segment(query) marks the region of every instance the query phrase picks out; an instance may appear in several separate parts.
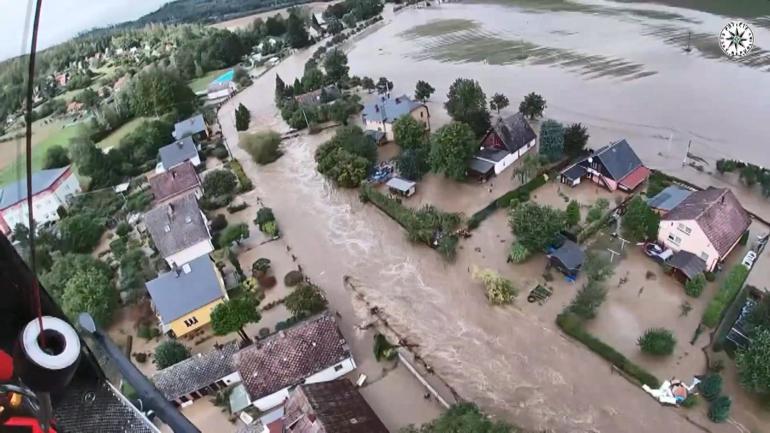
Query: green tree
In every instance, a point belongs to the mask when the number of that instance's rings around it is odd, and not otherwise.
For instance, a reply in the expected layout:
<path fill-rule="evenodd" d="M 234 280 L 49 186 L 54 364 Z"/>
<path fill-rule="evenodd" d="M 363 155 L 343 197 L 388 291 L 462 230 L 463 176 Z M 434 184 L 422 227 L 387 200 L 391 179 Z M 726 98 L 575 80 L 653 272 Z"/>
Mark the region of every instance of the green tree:
<path fill-rule="evenodd" d="M 490 269 L 474 269 L 473 278 L 481 282 L 485 288 L 485 293 L 489 302 L 494 305 L 500 305 L 511 304 L 518 294 L 518 290 L 513 285 L 511 281 L 503 277 L 498 273 Z"/>
<path fill-rule="evenodd" d="M 509 216 L 509 223 L 519 242 L 532 252 L 544 250 L 547 246 L 554 242 L 557 234 L 565 228 L 566 220 L 564 212 L 549 206 L 542 206 L 532 202 L 526 202 L 520 204 L 510 211 Z"/>
<path fill-rule="evenodd" d="M 583 151 L 588 142 L 589 136 L 586 127 L 579 123 L 573 123 L 566 128 L 564 132 L 564 151 L 568 156 L 573 158 L 579 156 Z"/>
<path fill-rule="evenodd" d="M 664 356 L 672 354 L 676 343 L 676 339 L 671 331 L 663 328 L 652 328 L 646 330 L 643 335 L 639 338 L 637 343 L 643 352 L 649 354 L 657 356 Z"/>
<path fill-rule="evenodd" d="M 542 162 L 540 157 L 531 153 L 527 153 L 522 160 L 521 164 L 513 170 L 513 176 L 518 176 L 521 183 L 523 184 L 539 173 L 543 166 Z"/>
<path fill-rule="evenodd" d="M 250 112 L 241 102 L 235 111 L 235 125 L 237 131 L 243 131 L 248 130 L 251 118 Z"/>
<path fill-rule="evenodd" d="M 384 94 L 392 90 L 394 86 L 393 82 L 389 80 L 385 77 L 380 77 L 375 86 L 376 86 L 377 92 L 379 94 Z"/>
<path fill-rule="evenodd" d="M 468 124 L 471 128 L 476 136 L 480 136 L 488 131 L 490 124 L 490 117 L 487 107 L 486 96 L 477 80 L 458 78 L 450 87 L 445 107 L 450 116 L 456 121 Z"/>
<path fill-rule="evenodd" d="M 339 21 L 341 20 L 333 19 L 335 20 L 330 20 L 327 25 L 327 30 L 330 34 L 335 35 L 339 33 L 343 30 L 343 24 Z"/>
<path fill-rule="evenodd" d="M 204 179 L 202 185 L 206 195 L 212 197 L 222 196 L 227 194 L 231 194 L 236 190 L 237 184 L 237 178 L 233 172 L 227 170 L 219 169 L 209 172 Z"/>
<path fill-rule="evenodd" d="M 156 348 L 154 354 L 154 362 L 157 368 L 161 370 L 176 364 L 189 358 L 191 354 L 188 348 L 181 343 L 175 340 L 167 340 L 160 343 Z"/>
<path fill-rule="evenodd" d="M 282 100 L 284 98 L 286 91 L 286 85 L 285 83 L 278 74 L 276 74 L 275 91 L 275 100 L 278 101 Z"/>
<path fill-rule="evenodd" d="M 495 110 L 499 116 L 500 110 L 501 110 L 509 106 L 510 103 L 508 98 L 503 94 L 499 93 L 495 93 L 489 102 L 490 108 L 491 110 Z"/>
<path fill-rule="evenodd" d="M 741 384 L 749 391 L 766 395 L 770 394 L 770 362 L 767 361 L 770 359 L 770 330 L 764 329 L 753 334 L 751 344 L 745 349 L 739 351 L 736 357 L 736 365 L 738 369 Z"/>
<path fill-rule="evenodd" d="M 267 35 L 272 36 L 278 36 L 282 35 L 287 31 L 286 24 L 281 14 L 276 14 L 266 19 L 265 24 L 265 31 Z"/>
<path fill-rule="evenodd" d="M 685 293 L 689 296 L 696 298 L 700 296 L 706 284 L 706 280 L 704 274 L 700 273 L 687 281 L 685 284 Z"/>
<path fill-rule="evenodd" d="M 324 67 L 329 82 L 337 83 L 348 77 L 349 68 L 348 63 L 348 59 L 343 50 L 336 49 L 332 49 L 326 56 L 324 60 Z"/>
<path fill-rule="evenodd" d="M 718 374 L 710 374 L 703 379 L 699 384 L 698 387 L 704 398 L 709 401 L 712 401 L 717 398 L 720 394 L 722 390 L 723 381 L 721 376 Z"/>
<path fill-rule="evenodd" d="M 520 103 L 519 112 L 523 113 L 526 116 L 531 120 L 535 119 L 537 117 L 542 117 L 544 109 L 546 108 L 546 102 L 544 98 L 540 95 L 533 92 L 525 96 L 524 100 Z"/>
<path fill-rule="evenodd" d="M 551 162 L 559 160 L 564 155 L 564 129 L 562 124 L 552 119 L 548 119 L 542 123 L 540 134 L 540 143 L 539 152 Z"/>
<path fill-rule="evenodd" d="M 242 134 L 240 137 L 240 146 L 246 150 L 252 157 L 255 162 L 262 165 L 271 163 L 278 159 L 283 154 L 279 149 L 281 141 L 281 136 L 277 132 L 270 130 L 270 131 L 251 134 Z"/>
<path fill-rule="evenodd" d="M 436 90 L 427 82 L 422 80 L 419 80 L 416 85 L 414 98 L 423 102 L 427 101 L 430 97 Z"/>
<path fill-rule="evenodd" d="M 368 93 L 372 93 L 372 92 L 376 87 L 375 83 L 371 77 L 363 77 L 361 81 L 361 85 Z"/>
<path fill-rule="evenodd" d="M 395 141 L 401 148 L 402 150 L 413 149 L 421 149 L 427 147 L 427 138 L 425 126 L 424 124 L 418 121 L 411 116 L 402 116 L 393 123 L 393 133 Z"/>
<path fill-rule="evenodd" d="M 307 46 L 311 43 L 306 29 L 303 20 L 296 11 L 293 10 L 290 14 L 286 22 L 286 42 L 293 48 L 303 48 Z"/>
<path fill-rule="evenodd" d="M 77 214 L 66 217 L 59 222 L 59 226 L 62 243 L 66 251 L 77 253 L 90 253 L 98 243 L 105 228 L 103 220 L 88 214 Z"/>
<path fill-rule="evenodd" d="M 569 311 L 587 320 L 592 319 L 596 317 L 596 312 L 606 298 L 607 289 L 601 282 L 590 278 L 581 288 L 573 299 L 568 307 Z"/>
<path fill-rule="evenodd" d="M 755 306 L 750 312 L 747 317 L 746 324 L 746 330 L 751 337 L 756 333 L 765 330 L 770 330 L 770 296 L 764 296 Z"/>
<path fill-rule="evenodd" d="M 249 295 L 233 298 L 217 305 L 211 312 L 211 319 L 212 329 L 216 335 L 225 335 L 234 332 L 238 332 L 243 341 L 250 343 L 251 341 L 243 328 L 247 323 L 258 323 L 261 319 L 261 314 L 258 308 L 258 303 L 256 299 Z"/>
<path fill-rule="evenodd" d="M 234 225 L 230 225 L 224 229 L 219 238 L 220 245 L 229 246 L 234 242 L 239 245 L 241 241 L 249 237 L 249 231 L 247 223 L 241 223 Z"/>
<path fill-rule="evenodd" d="M 721 395 L 711 402 L 708 412 L 708 416 L 711 421 L 717 423 L 721 423 L 728 420 L 732 402 L 728 396 Z"/>
<path fill-rule="evenodd" d="M 327 302 L 316 286 L 306 282 L 301 284 L 286 297 L 284 304 L 288 311 L 295 317 L 306 317 L 321 312 L 326 308 Z"/>
<path fill-rule="evenodd" d="M 377 146 L 364 134 L 362 129 L 356 126 L 347 126 L 338 129 L 332 138 L 317 148 L 315 155 L 318 171 L 331 179 L 339 186 L 349 188 L 357 187 L 367 177 L 377 158 Z"/>
<path fill-rule="evenodd" d="M 65 285 L 61 298 L 61 305 L 64 312 L 73 320 L 82 312 L 88 312 L 99 325 L 106 326 L 110 321 L 117 302 L 116 292 L 110 279 L 102 272 L 96 269 L 89 269 L 75 272 Z"/>
<path fill-rule="evenodd" d="M 60 145 L 53 145 L 46 150 L 45 157 L 43 164 L 43 169 L 50 169 L 64 167 L 70 164 L 71 162 L 66 148 Z"/>
<path fill-rule="evenodd" d="M 49 270 L 41 276 L 41 282 L 48 292 L 60 303 L 67 282 L 71 280 L 75 274 L 80 272 L 87 273 L 95 272 L 100 274 L 108 281 L 112 279 L 113 272 L 107 264 L 89 255 L 67 253 L 58 257 Z"/>
<path fill-rule="evenodd" d="M 419 148 L 421 149 L 407 149 L 401 152 L 396 161 L 396 167 L 400 176 L 413 181 L 417 181 L 421 179 L 423 175 L 430 170 L 430 165 L 428 159 L 428 155 L 429 149 Z"/>
<path fill-rule="evenodd" d="M 637 195 L 630 201 L 626 207 L 626 211 L 622 219 L 622 228 L 625 238 L 632 241 L 642 241 L 648 239 L 656 239 L 660 222 L 660 216 L 654 211 L 649 206 L 641 197 Z"/>
<path fill-rule="evenodd" d="M 262 257 L 253 262 L 252 267 L 252 276 L 256 277 L 260 275 L 263 275 L 267 273 L 271 267 L 271 262 L 269 259 Z"/>
<path fill-rule="evenodd" d="M 518 242 L 512 244 L 509 254 L 509 259 L 514 263 L 522 263 L 530 257 L 531 253 L 525 246 Z"/>
<path fill-rule="evenodd" d="M 153 66 L 144 70 L 133 77 L 126 91 L 132 111 L 138 116 L 158 116 L 173 110 L 177 112 L 180 117 L 186 117 L 192 114 L 197 107 L 197 98 L 194 93 L 181 78 L 177 73 L 171 70 Z"/>
<path fill-rule="evenodd" d="M 466 174 L 466 161 L 474 154 L 478 147 L 472 128 L 466 124 L 459 122 L 453 122 L 440 128 L 432 135 L 431 139 L 430 162 L 432 170 L 438 173 L 442 173 L 447 177 L 458 180 L 464 179 Z"/>
<path fill-rule="evenodd" d="M 573 227 L 577 225 L 581 221 L 580 208 L 580 204 L 575 200 L 571 200 L 567 206 L 565 215 L 566 219 L 566 223 L 567 227 Z"/>
<path fill-rule="evenodd" d="M 255 222 L 260 228 L 262 225 L 275 220 L 275 218 L 271 208 L 267 207 L 263 207 L 258 210 Z"/>
<path fill-rule="evenodd" d="M 308 92 L 321 88 L 324 84 L 326 78 L 321 70 L 316 67 L 311 67 L 305 71 L 302 80 L 302 85 L 301 87 L 303 91 Z"/>
<path fill-rule="evenodd" d="M 115 234 L 121 237 L 126 237 L 129 233 L 131 230 L 131 225 L 129 224 L 125 221 L 122 221 L 117 225 Z"/>
<path fill-rule="evenodd" d="M 469 403 L 460 403 L 451 407 L 438 418 L 418 428 L 413 426 L 402 429 L 400 433 L 517 433 L 518 429 L 502 421 L 493 422 L 490 418 L 483 414 L 475 404 Z"/>

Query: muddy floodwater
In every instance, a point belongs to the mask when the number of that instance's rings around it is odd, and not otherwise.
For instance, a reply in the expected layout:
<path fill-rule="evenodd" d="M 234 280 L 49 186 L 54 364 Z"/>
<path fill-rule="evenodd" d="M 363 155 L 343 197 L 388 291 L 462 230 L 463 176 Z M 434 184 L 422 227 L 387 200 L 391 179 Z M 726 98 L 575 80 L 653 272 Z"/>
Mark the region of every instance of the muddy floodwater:
<path fill-rule="evenodd" d="M 232 111 L 241 102 L 252 112 L 252 131 L 266 128 L 287 131 L 272 102 L 276 72 L 288 83 L 300 75 L 313 47 L 289 58 L 222 107 L 218 115 L 235 156 L 241 159 L 263 201 L 274 210 L 285 238 L 309 275 L 325 289 L 332 308 L 366 318 L 366 312 L 343 285 L 344 276 L 353 276 L 367 302 L 381 307 L 393 328 L 419 345 L 418 352 L 462 397 L 479 403 L 485 410 L 530 429 L 563 432 L 703 432 L 688 417 L 716 432 L 738 431 L 734 424 L 710 425 L 701 414 L 661 407 L 639 389 L 610 370 L 609 365 L 582 346 L 563 336 L 555 327 L 552 317 L 517 308 L 490 308 L 479 285 L 471 280 L 468 269 L 474 264 L 494 268 L 515 279 L 504 259 L 511 237 L 502 212 L 491 216 L 461 248 L 456 263 L 448 264 L 428 248 L 408 242 L 401 227 L 371 206 L 359 203 L 356 192 L 337 189 L 316 172 L 312 153 L 332 132 L 311 136 L 303 135 L 284 142 L 284 156 L 269 166 L 256 166 L 238 146 Z M 434 128 L 447 120 L 440 106 L 451 82 L 459 76 L 478 79 L 488 93 L 505 92 L 515 106 L 528 91 L 542 93 L 548 101 L 546 115 L 566 122 L 580 121 L 588 125 L 593 147 L 625 136 L 648 163 L 661 168 L 679 169 L 688 141 L 693 140 L 692 152 L 709 159 L 730 156 L 770 164 L 767 148 L 767 121 L 770 110 L 770 65 L 760 43 L 770 40 L 770 33 L 762 25 L 754 25 L 760 46 L 754 57 L 738 63 L 719 58 L 715 35 L 728 18 L 686 9 L 631 3 L 592 2 L 588 3 L 534 2 L 443 4 L 434 8 L 385 13 L 385 22 L 347 46 L 352 74 L 393 79 L 396 93 L 412 94 L 416 80 L 428 80 L 437 90 L 431 103 Z M 693 51 L 683 51 L 690 30 Z M 494 182 L 512 182 L 507 175 Z"/>

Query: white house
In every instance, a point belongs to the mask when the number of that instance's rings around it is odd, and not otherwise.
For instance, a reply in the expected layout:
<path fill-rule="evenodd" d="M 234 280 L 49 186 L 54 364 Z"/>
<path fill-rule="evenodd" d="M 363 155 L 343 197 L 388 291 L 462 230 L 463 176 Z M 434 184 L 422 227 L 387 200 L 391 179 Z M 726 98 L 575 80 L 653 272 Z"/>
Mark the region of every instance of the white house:
<path fill-rule="evenodd" d="M 751 223 L 751 218 L 729 189 L 717 188 L 710 188 L 705 190 L 692 192 L 683 200 L 661 218 L 657 240 L 675 252 L 686 251 L 704 260 L 707 271 L 713 271 L 719 262 L 723 261 L 737 245 Z"/>
<path fill-rule="evenodd" d="M 493 175 L 498 175 L 504 171 L 536 145 L 536 135 L 521 112 L 513 115 L 503 118 L 497 118 L 481 141 L 480 149 L 469 162 L 468 171 L 470 176 L 485 180 Z"/>
<path fill-rule="evenodd" d="M 175 266 L 181 266 L 201 256 L 208 254 L 214 250 L 205 215 L 199 208 L 194 193 L 190 194 L 154 208 L 144 215 L 145 224 L 157 249 L 171 267 Z"/>
<path fill-rule="evenodd" d="M 67 207 L 67 198 L 82 191 L 77 178 L 69 166 L 60 168 L 38 171 L 32 174 L 32 191 L 33 217 L 37 224 L 59 220 L 57 209 L 62 206 Z M 9 235 L 18 223 L 28 227 L 27 186 L 26 179 L 22 179 L 0 188 L 0 230 L 5 235 Z"/>
<path fill-rule="evenodd" d="M 430 130 L 430 115 L 427 106 L 421 102 L 412 100 L 405 95 L 393 98 L 388 98 L 380 96 L 365 106 L 362 112 L 362 120 L 364 124 L 364 129 L 374 131 L 384 132 L 387 141 L 393 141 L 394 139 L 392 127 L 393 123 L 401 117 L 409 115 L 419 122 L 424 124 L 426 130 Z"/>
<path fill-rule="evenodd" d="M 162 173 L 169 169 L 188 161 L 192 163 L 194 167 L 199 167 L 201 162 L 197 147 L 192 136 L 187 136 L 170 144 L 162 147 L 159 150 L 160 161 L 157 165 L 155 170 L 156 174 Z"/>
<path fill-rule="evenodd" d="M 211 101 L 228 98 L 237 92 L 237 87 L 235 83 L 231 80 L 224 81 L 218 82 L 213 82 L 208 86 L 207 91 L 207 99 Z"/>
<path fill-rule="evenodd" d="M 337 325 L 335 318 L 327 312 L 310 318 L 292 327 L 276 333 L 234 354 L 234 363 L 243 381 L 231 394 L 231 408 L 234 412 L 242 410 L 249 405 L 253 405 L 264 413 L 279 407 L 289 396 L 290 390 L 297 385 L 330 381 L 345 375 L 356 368 L 356 364 L 348 346 Z"/>
<path fill-rule="evenodd" d="M 217 392 L 241 381 L 240 375 L 233 364 L 233 356 L 239 349 L 237 341 L 233 341 L 217 347 L 208 352 L 195 354 L 189 358 L 155 373 L 151 379 L 155 386 L 167 400 L 177 406 L 185 407 L 190 405 L 196 400 L 208 395 L 213 395 Z"/>

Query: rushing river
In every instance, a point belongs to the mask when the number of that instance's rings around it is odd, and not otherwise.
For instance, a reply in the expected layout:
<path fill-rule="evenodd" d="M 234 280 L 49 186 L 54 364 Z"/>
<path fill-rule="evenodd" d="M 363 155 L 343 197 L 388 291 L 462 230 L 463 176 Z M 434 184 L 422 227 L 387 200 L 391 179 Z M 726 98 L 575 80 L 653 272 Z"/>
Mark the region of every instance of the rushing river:
<path fill-rule="evenodd" d="M 624 3 L 594 2 L 579 5 L 551 0 L 551 11 L 534 1 L 508 4 L 453 4 L 386 15 L 386 23 L 349 47 L 352 74 L 388 77 L 396 83 L 396 92 L 412 93 L 416 80 L 425 79 L 438 89 L 433 100 L 442 101 L 452 80 L 460 76 L 478 79 L 489 94 L 502 91 L 516 104 L 525 93 L 536 90 L 548 99 L 547 117 L 588 123 L 594 145 L 626 136 L 645 159 L 659 166 L 680 166 L 686 143 L 693 139 L 693 153 L 750 158 L 770 164 L 770 153 L 757 152 L 766 146 L 766 120 L 770 111 L 770 88 L 764 51 L 750 62 L 737 63 L 721 59 L 700 34 L 715 36 L 727 18 L 684 9 Z M 477 284 L 471 281 L 467 270 L 473 262 L 503 269 L 505 244 L 495 240 L 495 233 L 475 234 L 472 242 L 486 241 L 483 256 L 466 243 L 455 264 L 448 265 L 427 248 L 409 243 L 400 227 L 371 206 L 360 204 L 356 192 L 337 190 L 315 172 L 314 148 L 330 135 L 304 136 L 284 142 L 285 156 L 269 166 L 257 167 L 236 143 L 232 110 L 241 102 L 248 107 L 258 128 L 286 129 L 273 106 L 274 72 L 290 83 L 300 73 L 312 49 L 289 58 L 223 107 L 219 115 L 235 156 L 241 159 L 263 201 L 274 209 L 283 233 L 311 277 L 325 288 L 334 309 L 351 311 L 351 295 L 342 285 L 343 276 L 350 275 L 360 281 L 366 300 L 383 308 L 392 326 L 420 345 L 419 352 L 460 395 L 527 428 L 569 432 L 694 432 L 700 431 L 676 411 L 663 408 L 624 379 L 611 373 L 608 364 L 555 330 L 551 318 L 535 318 L 514 308 L 490 308 Z M 694 50 L 688 54 L 681 50 L 689 29 L 693 34 Z M 770 41 L 770 32 L 755 25 L 758 41 Z M 737 431 L 731 425 L 709 426 L 714 431 Z M 434 121 L 440 123 L 446 116 L 434 107 Z"/>

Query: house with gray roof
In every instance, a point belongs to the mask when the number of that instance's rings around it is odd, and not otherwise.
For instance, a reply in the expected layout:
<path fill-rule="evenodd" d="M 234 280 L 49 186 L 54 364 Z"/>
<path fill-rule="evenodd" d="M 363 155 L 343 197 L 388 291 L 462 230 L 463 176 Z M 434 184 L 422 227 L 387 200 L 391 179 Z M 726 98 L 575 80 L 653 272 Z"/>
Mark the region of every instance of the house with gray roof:
<path fill-rule="evenodd" d="M 202 114 L 198 114 L 194 116 L 176 123 L 173 130 L 172 135 L 175 139 L 179 140 L 190 135 L 195 140 L 199 140 L 208 136 L 209 134 L 208 127 Z"/>
<path fill-rule="evenodd" d="M 156 174 L 162 173 L 189 160 L 196 168 L 202 165 L 199 155 L 197 146 L 191 136 L 187 136 L 168 145 L 164 146 L 159 149 L 159 158 L 160 160 L 155 169 Z"/>
<path fill-rule="evenodd" d="M 468 175 L 484 181 L 493 175 L 497 175 L 509 167 L 536 145 L 536 134 L 521 112 L 510 116 L 496 118 L 481 141 L 480 149 L 468 163 Z"/>
<path fill-rule="evenodd" d="M 387 141 L 393 141 L 394 138 L 393 133 L 392 126 L 395 121 L 404 116 L 411 116 L 416 120 L 424 124 L 426 131 L 430 131 L 430 115 L 427 107 L 424 103 L 410 99 L 407 95 L 403 95 L 394 98 L 378 96 L 374 99 L 365 105 L 361 115 L 364 125 L 365 130 L 384 132 Z"/>
<path fill-rule="evenodd" d="M 82 191 L 77 177 L 73 172 L 70 165 L 66 167 L 36 171 L 31 175 L 32 184 L 31 193 L 32 199 L 34 220 L 39 224 L 59 220 L 58 208 L 68 206 L 68 198 Z M 21 179 L 0 188 L 0 230 L 6 236 L 10 235 L 17 224 L 21 224 L 28 227 L 28 215 L 27 198 L 29 197 L 26 179 Z"/>
<path fill-rule="evenodd" d="M 307 319 L 291 327 L 271 335 L 240 351 L 234 355 L 234 363 L 242 378 L 242 383 L 234 388 L 230 398 L 231 411 L 238 412 L 252 404 L 263 413 L 279 408 L 288 397 L 291 389 L 297 385 L 330 381 L 343 376 L 356 368 L 351 351 L 337 325 L 335 317 L 327 311 Z"/>
<path fill-rule="evenodd" d="M 676 252 L 683 250 L 691 253 L 703 260 L 706 265 L 705 270 L 712 271 L 733 251 L 749 228 L 752 219 L 729 188 L 712 188 L 693 192 L 661 218 L 657 241 Z"/>
<path fill-rule="evenodd" d="M 561 182 L 574 186 L 579 185 L 582 179 L 588 179 L 612 191 L 619 189 L 626 192 L 630 192 L 634 190 L 647 180 L 651 171 L 645 166 L 626 140 L 622 139 L 603 147 L 578 161 L 560 173 Z"/>
<path fill-rule="evenodd" d="M 233 355 L 240 349 L 237 340 L 222 345 L 217 345 L 209 352 L 194 354 L 189 358 L 157 372 L 152 376 L 151 380 L 155 386 L 167 400 L 177 406 L 185 407 L 191 404 L 196 400 L 208 395 L 215 395 L 218 391 L 241 381 L 240 374 L 236 371 L 233 361 Z"/>
<path fill-rule="evenodd" d="M 152 301 L 153 307 L 159 319 L 162 331 L 171 335 L 179 337 L 207 325 L 210 321 L 210 314 L 213 309 L 227 298 L 223 280 L 213 261 L 205 255 L 179 266 L 173 266 L 171 271 L 162 274 L 145 284 Z"/>
<path fill-rule="evenodd" d="M 214 249 L 208 228 L 206 219 L 199 207 L 194 192 L 186 195 L 154 208 L 143 215 L 145 224 L 157 249 L 171 267 L 180 266 L 197 258 L 208 254 Z"/>
<path fill-rule="evenodd" d="M 661 215 L 664 215 L 676 207 L 690 195 L 693 191 L 677 185 L 670 185 L 654 196 L 647 199 L 647 203 L 650 207 Z"/>
<path fill-rule="evenodd" d="M 569 239 L 565 239 L 562 245 L 553 251 L 548 256 L 550 265 L 555 267 L 566 276 L 571 278 L 575 278 L 582 267 L 586 256 L 582 248 L 577 244 Z"/>

